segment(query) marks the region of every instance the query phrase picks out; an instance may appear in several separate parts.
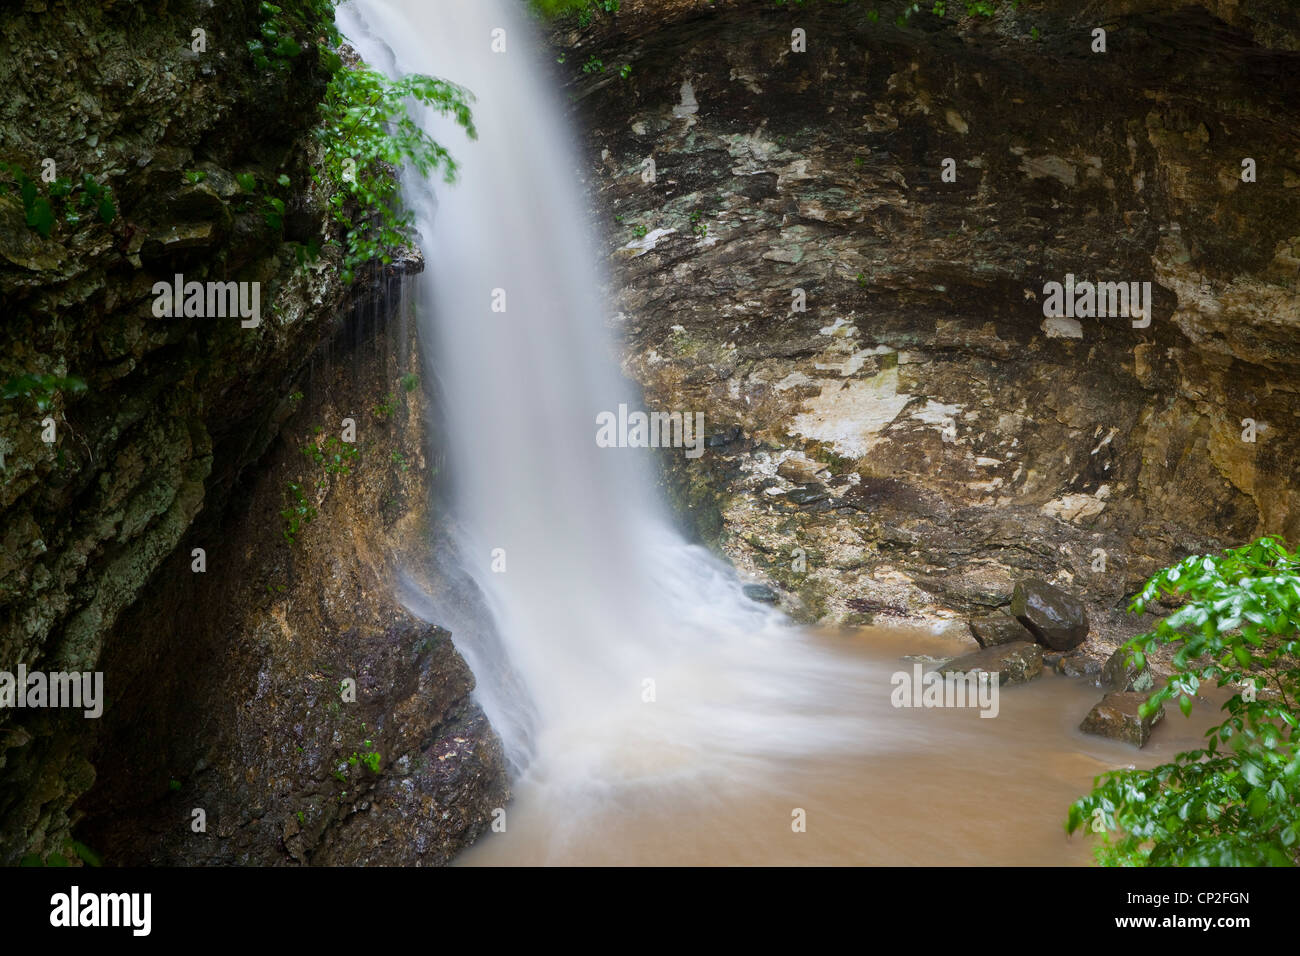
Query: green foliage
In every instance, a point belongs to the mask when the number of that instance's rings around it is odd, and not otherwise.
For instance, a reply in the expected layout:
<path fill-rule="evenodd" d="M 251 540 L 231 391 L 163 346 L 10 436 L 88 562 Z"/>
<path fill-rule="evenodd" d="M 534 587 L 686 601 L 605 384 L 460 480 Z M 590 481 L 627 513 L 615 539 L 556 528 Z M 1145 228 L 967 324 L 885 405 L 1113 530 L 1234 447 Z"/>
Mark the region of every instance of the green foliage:
<path fill-rule="evenodd" d="M 529 0 L 532 7 L 542 16 L 548 18 L 555 18 L 572 14 L 589 7 L 590 0 Z"/>
<path fill-rule="evenodd" d="M 275 187 L 285 191 L 291 184 L 291 178 L 286 174 L 277 175 L 274 186 L 263 183 L 253 173 L 239 173 L 234 176 L 242 192 L 252 197 L 260 196 L 261 200 L 258 210 L 269 227 L 277 231 L 282 228 L 286 205 L 283 199 L 273 194 Z M 245 203 L 239 207 L 239 211 L 245 212 L 253 208 L 251 203 Z M 300 252 L 299 261 L 304 261 Z M 320 246 L 316 244 L 317 251 Z"/>
<path fill-rule="evenodd" d="M 1178 754 L 1172 762 L 1147 770 L 1118 770 L 1097 777 L 1093 791 L 1070 806 L 1067 831 L 1104 829 L 1108 833 L 1096 856 L 1107 865 L 1295 865 L 1300 862 L 1300 761 L 1296 732 L 1300 717 L 1300 558 L 1275 537 L 1265 537 L 1247 546 L 1215 555 L 1190 557 L 1150 578 L 1129 609 L 1142 614 L 1157 600 L 1182 604 L 1151 631 L 1130 640 L 1131 661 L 1141 668 L 1153 645 L 1177 645 L 1171 678 L 1144 703 L 1145 714 L 1174 699 L 1186 715 L 1203 681 L 1237 689 L 1222 707 L 1227 719 L 1207 732 L 1206 747 Z"/>
<path fill-rule="evenodd" d="M 555 19 L 576 15 L 578 24 L 582 28 L 588 26 L 596 12 L 617 13 L 621 5 L 620 0 L 528 0 L 536 13 L 547 19 Z"/>
<path fill-rule="evenodd" d="M 593 54 L 583 65 L 581 69 L 584 74 L 600 73 L 604 71 L 604 65 L 602 60 Z"/>
<path fill-rule="evenodd" d="M 301 449 L 303 455 L 316 464 L 323 464 L 327 473 L 333 475 L 346 475 L 350 473 L 351 465 L 359 456 L 359 451 L 354 444 L 344 442 L 338 436 L 331 436 L 321 443 L 309 442 L 303 445 Z"/>
<path fill-rule="evenodd" d="M 399 381 L 404 391 L 410 393 L 416 390 L 419 386 L 419 378 L 417 374 L 413 373 L 407 373 L 402 376 Z"/>
<path fill-rule="evenodd" d="M 285 522 L 285 526 L 281 535 L 291 544 L 296 543 L 296 539 L 303 525 L 311 522 L 317 515 L 317 511 L 309 502 L 301 485 L 295 482 L 288 482 L 287 487 L 289 495 L 289 500 L 286 508 L 280 511 L 280 515 Z"/>
<path fill-rule="evenodd" d="M 101 856 L 85 844 L 79 841 L 73 840 L 68 843 L 68 849 L 80 859 L 86 865 L 93 868 L 102 867 L 102 860 Z"/>
<path fill-rule="evenodd" d="M 22 203 L 27 226 L 46 239 L 51 238 L 59 221 L 73 228 L 79 225 L 84 214 L 92 213 L 105 225 L 112 222 L 117 212 L 111 188 L 100 184 L 90 174 L 84 174 L 80 183 L 75 185 L 69 180 L 59 177 L 48 183 L 31 179 L 22 169 L 10 163 L 0 163 L 0 191 L 17 191 Z"/>
<path fill-rule="evenodd" d="M 52 407 L 56 396 L 63 392 L 75 393 L 85 391 L 87 386 L 84 380 L 75 376 L 60 377 L 48 374 L 27 373 L 9 379 L 0 386 L 0 397 L 9 400 L 22 398 L 32 401 L 38 412 L 46 412 Z"/>
<path fill-rule="evenodd" d="M 996 1 L 984 0 L 964 0 L 964 5 L 966 12 L 969 16 L 977 16 L 992 17 L 996 11 Z M 948 0 L 935 0 L 930 13 L 938 17 L 944 17 L 947 13 Z"/>
<path fill-rule="evenodd" d="M 396 407 L 396 397 L 390 392 L 386 397 L 385 401 L 376 405 L 373 410 L 374 414 L 381 419 L 386 419 L 392 416 Z"/>
<path fill-rule="evenodd" d="M 257 37 L 248 41 L 247 47 L 257 69 L 287 73 L 292 69 L 294 61 L 308 48 L 316 46 L 320 54 L 321 61 L 331 72 L 338 67 L 338 58 L 334 50 L 342 39 L 334 23 L 334 0 L 293 0 L 283 6 L 267 2 L 259 3 L 259 20 Z M 316 42 L 323 37 L 324 43 Z"/>
<path fill-rule="evenodd" d="M 446 149 L 431 138 L 408 112 L 408 99 L 451 117 L 474 139 L 476 134 L 469 105 L 473 95 L 459 86 L 418 73 L 392 80 L 361 65 L 335 71 L 321 106 L 321 123 L 316 133 L 324 149 L 323 166 L 315 174 L 316 182 L 328 182 L 336 188 L 330 201 L 332 218 L 345 230 L 344 279 L 350 282 L 358 265 L 375 258 L 391 263 L 391 252 L 408 242 L 412 233 L 412 215 L 401 207 L 399 185 L 392 171 L 409 164 L 421 178 L 440 170 L 446 182 L 454 182 L 457 165 Z M 361 216 L 354 220 L 349 209 L 350 200 L 361 207 Z"/>
<path fill-rule="evenodd" d="M 354 767 L 360 765 L 365 767 L 375 774 L 379 773 L 381 762 L 381 756 L 374 748 L 371 740 L 367 739 L 362 742 L 366 752 L 359 755 L 355 750 L 348 760 L 348 765 Z"/>
<path fill-rule="evenodd" d="M 352 282 L 357 266 L 373 259 L 391 263 L 393 252 L 410 241 L 412 234 L 411 214 L 401 208 L 396 171 L 408 163 L 422 178 L 439 169 L 448 183 L 454 181 L 456 166 L 450 155 L 421 129 L 407 110 L 411 100 L 455 118 L 471 137 L 476 136 L 468 104 L 472 97 L 462 88 L 427 76 L 411 75 L 393 81 L 361 64 L 345 67 L 337 51 L 342 38 L 334 21 L 334 0 L 282 0 L 281 4 L 260 2 L 258 33 L 247 45 L 257 67 L 286 73 L 308 48 L 316 47 L 322 67 L 332 76 L 320 107 L 320 122 L 316 134 L 323 148 L 323 162 L 313 175 L 314 183 L 331 187 L 330 217 L 343 229 L 343 281 Z M 259 208 L 269 227 L 279 230 L 283 224 L 286 203 L 268 186 Z M 297 261 L 304 268 L 319 258 L 320 243 L 294 244 Z M 246 174 L 237 178 L 242 189 L 251 195 L 257 192 L 256 179 Z M 289 176 L 281 174 L 275 183 L 284 190 L 290 186 Z"/>

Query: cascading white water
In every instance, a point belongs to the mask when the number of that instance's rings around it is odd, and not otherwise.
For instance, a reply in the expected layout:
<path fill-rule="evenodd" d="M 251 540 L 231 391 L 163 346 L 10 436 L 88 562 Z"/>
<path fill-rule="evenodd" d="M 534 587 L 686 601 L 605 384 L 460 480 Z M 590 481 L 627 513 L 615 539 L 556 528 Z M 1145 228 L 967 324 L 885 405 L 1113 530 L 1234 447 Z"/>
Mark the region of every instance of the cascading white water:
<path fill-rule="evenodd" d="M 478 678 L 478 697 L 518 769 L 563 790 L 607 790 L 635 777 L 673 778 L 722 769 L 727 764 L 861 741 L 863 723 L 834 715 L 830 689 L 852 683 L 852 667 L 819 653 L 772 611 L 747 599 L 730 568 L 675 534 L 652 485 L 650 449 L 597 447 L 597 414 L 641 405 L 620 373 L 599 290 L 598 256 L 587 232 L 571 132 L 555 96 L 546 87 L 541 48 L 519 0 L 357 0 L 340 9 L 340 24 L 366 61 L 380 69 L 433 74 L 472 90 L 478 140 L 471 143 L 455 124 L 430 115 L 427 128 L 460 161 L 461 175 L 454 187 L 406 179 L 407 200 L 415 211 L 429 268 L 419 281 L 421 333 L 444 395 L 455 506 L 466 568 L 487 597 L 501 641 L 475 640 L 473 626 L 453 635 Z M 448 609 L 423 604 L 423 614 L 448 624 Z M 493 30 L 504 29 L 506 53 L 492 51 Z M 493 549 L 504 551 L 505 573 L 492 571 Z M 506 311 L 491 310 L 495 290 L 504 290 Z"/>
<path fill-rule="evenodd" d="M 901 654 L 923 649 L 953 657 L 962 646 L 930 636 L 870 635 L 882 648 L 820 640 L 745 598 L 731 569 L 674 533 L 652 486 L 650 450 L 597 446 L 596 415 L 639 400 L 622 377 L 600 297 L 597 246 L 586 233 L 573 136 L 547 83 L 544 56 L 520 0 L 354 0 L 339 9 L 340 26 L 368 62 L 379 69 L 437 75 L 471 89 L 479 140 L 471 143 L 455 125 L 430 114 L 426 127 L 461 163 L 461 180 L 451 187 L 405 178 L 429 266 L 418 282 L 420 332 L 442 392 L 458 539 L 453 547 L 470 587 L 418 593 L 414 577 L 404 585 L 408 608 L 450 628 L 478 681 L 476 696 L 507 747 L 516 776 L 509 834 L 483 841 L 471 852 L 478 862 L 968 862 L 1081 862 L 1088 850 L 1065 845 L 1059 828 L 1063 809 L 1101 768 L 1131 759 L 1123 744 L 1080 740 L 1072 710 L 1092 701 L 1088 687 L 1046 679 L 1003 705 L 1004 720 L 983 721 L 971 710 L 916 711 L 890 706 L 891 678 Z M 960 816 L 962 840 L 934 840 L 935 829 Z M 806 808 L 813 824 L 793 841 L 790 820 Z M 468 590 L 490 609 L 491 622 L 462 597 Z M 491 50 L 496 29 L 505 29 L 506 53 Z M 505 553 L 505 573 L 492 571 L 493 549 Z M 490 309 L 496 289 L 506 292 L 505 312 Z M 1071 732 L 1078 750 L 1059 749 Z"/>

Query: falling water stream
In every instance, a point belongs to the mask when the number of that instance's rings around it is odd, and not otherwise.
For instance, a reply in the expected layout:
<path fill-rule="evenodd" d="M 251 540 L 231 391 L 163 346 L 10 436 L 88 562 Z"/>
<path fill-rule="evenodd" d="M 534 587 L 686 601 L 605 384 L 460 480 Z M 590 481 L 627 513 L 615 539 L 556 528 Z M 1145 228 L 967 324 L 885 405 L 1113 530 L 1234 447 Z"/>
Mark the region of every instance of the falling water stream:
<path fill-rule="evenodd" d="M 730 567 L 677 535 L 652 483 L 649 450 L 597 447 L 596 415 L 640 400 L 621 375 L 600 291 L 597 244 L 587 232 L 574 138 L 549 78 L 544 49 L 518 0 L 355 0 L 339 10 L 340 25 L 367 62 L 380 69 L 436 75 L 471 89 L 478 140 L 471 143 L 451 121 L 429 114 L 426 129 L 460 161 L 460 178 L 452 187 L 405 178 L 429 266 L 416 285 L 421 336 L 442 393 L 458 558 L 492 619 L 486 623 L 406 582 L 407 607 L 451 629 L 478 682 L 476 697 L 506 746 L 515 790 L 504 833 L 487 833 L 463 860 L 469 863 L 1072 863 L 1090 859 L 1085 844 L 1067 841 L 1061 826 L 1067 806 L 1101 770 L 1134 762 L 1135 750 L 1078 733 L 1076 726 L 1099 693 L 1086 683 L 1052 676 L 1002 693 L 999 717 L 981 720 L 976 710 L 894 709 L 890 679 L 908 653 L 955 655 L 969 648 L 935 635 L 864 631 L 851 636 L 808 633 L 745 597 Z M 1180 719 L 1139 756 L 1148 765 L 1197 739 L 1196 728 Z M 796 809 L 806 812 L 806 833 L 791 828 Z M 505 52 L 493 52 L 493 30 L 504 31 Z"/>

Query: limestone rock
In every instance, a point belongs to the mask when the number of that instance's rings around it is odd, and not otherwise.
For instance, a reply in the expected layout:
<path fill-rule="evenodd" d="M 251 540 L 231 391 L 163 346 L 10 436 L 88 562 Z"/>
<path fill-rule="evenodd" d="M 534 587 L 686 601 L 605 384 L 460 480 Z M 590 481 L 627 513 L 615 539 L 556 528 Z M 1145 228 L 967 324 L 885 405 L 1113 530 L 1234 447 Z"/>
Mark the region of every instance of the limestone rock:
<path fill-rule="evenodd" d="M 1149 738 L 1154 726 L 1162 720 L 1164 715 L 1163 706 L 1149 717 L 1142 717 L 1139 713 L 1139 708 L 1147 698 L 1148 694 L 1137 692 L 1117 692 L 1108 694 L 1093 707 L 1079 727 L 1083 732 L 1122 741 L 1141 749 Z"/>

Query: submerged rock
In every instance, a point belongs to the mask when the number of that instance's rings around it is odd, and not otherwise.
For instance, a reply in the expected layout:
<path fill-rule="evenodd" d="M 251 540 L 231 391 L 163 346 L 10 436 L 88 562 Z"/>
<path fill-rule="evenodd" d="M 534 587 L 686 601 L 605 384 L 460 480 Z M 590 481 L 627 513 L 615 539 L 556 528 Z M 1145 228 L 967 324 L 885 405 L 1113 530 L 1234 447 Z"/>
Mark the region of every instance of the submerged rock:
<path fill-rule="evenodd" d="M 1093 707 L 1079 727 L 1083 732 L 1122 741 L 1141 748 L 1149 738 L 1153 727 L 1163 719 L 1164 711 L 1163 706 L 1148 717 L 1142 717 L 1138 710 L 1149 695 L 1139 692 L 1117 692 L 1108 694 Z"/>
<path fill-rule="evenodd" d="M 945 676 L 950 674 L 960 676 L 972 672 L 998 673 L 1000 684 L 1023 683 L 1038 677 L 1042 670 L 1042 650 L 1036 643 L 1021 641 L 986 648 L 956 659 L 940 668 L 939 672 Z"/>
<path fill-rule="evenodd" d="M 1060 655 L 1054 666 L 1055 670 L 1062 675 L 1073 678 L 1094 676 L 1100 673 L 1102 669 L 1102 662 L 1089 654 L 1084 653 L 1080 650 L 1073 653 L 1064 653 Z"/>
<path fill-rule="evenodd" d="M 745 596 L 756 602 L 772 604 L 778 603 L 779 595 L 773 589 L 765 585 L 759 584 L 746 584 L 743 588 L 743 592 Z"/>
<path fill-rule="evenodd" d="M 1035 642 L 1035 635 L 1018 620 L 1005 613 L 999 613 L 977 618 L 972 618 L 969 622 L 970 629 L 977 642 L 983 647 L 988 647 L 1015 642 Z"/>
<path fill-rule="evenodd" d="M 1080 601 L 1058 588 L 1038 578 L 1029 578 L 1016 583 L 1011 606 L 1011 613 L 1031 631 L 1039 642 L 1055 650 L 1062 651 L 1072 650 L 1088 637 L 1089 623 L 1086 609 Z"/>

